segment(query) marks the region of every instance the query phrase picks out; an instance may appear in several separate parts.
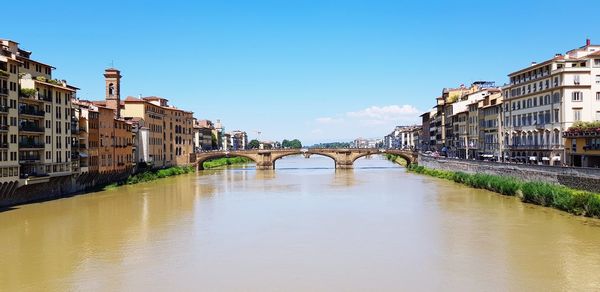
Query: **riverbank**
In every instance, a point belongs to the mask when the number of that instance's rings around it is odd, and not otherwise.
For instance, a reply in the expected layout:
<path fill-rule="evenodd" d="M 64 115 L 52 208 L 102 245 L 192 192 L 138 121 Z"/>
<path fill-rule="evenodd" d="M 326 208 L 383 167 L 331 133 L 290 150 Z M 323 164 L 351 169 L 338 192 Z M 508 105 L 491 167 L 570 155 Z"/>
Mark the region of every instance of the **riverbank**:
<path fill-rule="evenodd" d="M 524 202 L 557 209 L 576 215 L 596 218 L 600 218 L 600 194 L 578 190 L 555 184 L 542 182 L 524 181 L 508 176 L 503 176 L 484 174 L 473 174 L 444 170 L 431 169 L 413 164 L 406 168 L 411 172 L 428 175 L 434 177 L 450 180 L 475 188 L 484 189 L 509 196 L 515 196 L 519 198 Z"/>
<path fill-rule="evenodd" d="M 252 163 L 254 162 L 250 159 L 245 157 L 223 157 L 225 158 L 221 158 L 207 161 L 203 163 L 203 165 L 204 169 L 208 169 L 229 165 L 231 165 Z"/>
<path fill-rule="evenodd" d="M 407 166 L 407 161 L 401 157 L 397 155 L 393 154 L 386 153 L 385 156 L 385 158 L 393 162 L 405 167 Z"/>
<path fill-rule="evenodd" d="M 183 167 L 175 166 L 177 167 L 172 167 L 155 171 L 147 171 L 143 172 L 133 175 L 129 176 L 125 181 L 112 183 L 104 187 L 103 190 L 108 190 L 116 188 L 122 185 L 130 185 L 145 182 L 153 181 L 162 178 L 183 174 L 194 172 L 195 168 L 192 166 L 187 166 Z"/>

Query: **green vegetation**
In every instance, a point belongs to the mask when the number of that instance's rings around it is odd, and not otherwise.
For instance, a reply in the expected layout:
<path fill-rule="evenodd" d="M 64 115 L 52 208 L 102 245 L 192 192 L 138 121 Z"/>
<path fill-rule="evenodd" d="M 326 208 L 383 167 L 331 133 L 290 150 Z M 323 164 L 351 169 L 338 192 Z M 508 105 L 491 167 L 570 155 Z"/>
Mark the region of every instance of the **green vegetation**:
<path fill-rule="evenodd" d="M 398 155 L 386 153 L 385 156 L 385 158 L 395 163 L 397 163 L 401 165 L 406 167 L 407 166 L 407 162 L 405 159 Z"/>
<path fill-rule="evenodd" d="M 600 130 L 600 121 L 584 122 L 586 121 L 577 121 L 570 127 L 569 127 L 568 131 L 595 131 Z"/>
<path fill-rule="evenodd" d="M 255 139 L 251 140 L 248 144 L 248 148 L 251 149 L 258 149 L 260 146 L 260 142 L 258 140 Z"/>
<path fill-rule="evenodd" d="M 290 141 L 286 139 L 284 139 L 281 144 L 281 147 L 284 148 L 298 149 L 302 148 L 302 144 L 298 139 L 294 139 Z"/>
<path fill-rule="evenodd" d="M 221 158 L 207 161 L 203 163 L 204 170 L 205 169 L 207 169 L 219 167 L 227 165 L 242 164 L 248 163 L 252 163 L 254 162 L 250 159 L 245 157 L 223 157 L 225 158 Z"/>
<path fill-rule="evenodd" d="M 489 190 L 498 193 L 509 196 L 517 196 L 524 202 L 558 209 L 572 214 L 596 218 L 600 218 L 600 194 L 572 189 L 561 185 L 539 182 L 526 182 L 512 177 L 483 174 L 469 174 L 462 172 L 458 172 L 430 169 L 413 164 L 408 167 L 409 171 L 417 173 L 445 179 L 464 184 L 471 187 Z"/>
<path fill-rule="evenodd" d="M 37 89 L 29 88 L 24 88 L 20 89 L 20 94 L 23 96 L 31 97 L 34 96 L 37 91 L 35 90 Z"/>
<path fill-rule="evenodd" d="M 7 71 L 0 69 L 0 76 L 8 77 L 10 75 Z"/>
<path fill-rule="evenodd" d="M 114 189 L 119 186 L 127 184 L 128 185 L 152 181 L 157 179 L 188 173 L 194 172 L 195 170 L 193 166 L 188 166 L 186 167 L 172 167 L 155 171 L 147 171 L 143 172 L 133 175 L 129 176 L 124 182 L 116 182 L 108 185 L 103 188 L 103 190 L 110 190 Z"/>

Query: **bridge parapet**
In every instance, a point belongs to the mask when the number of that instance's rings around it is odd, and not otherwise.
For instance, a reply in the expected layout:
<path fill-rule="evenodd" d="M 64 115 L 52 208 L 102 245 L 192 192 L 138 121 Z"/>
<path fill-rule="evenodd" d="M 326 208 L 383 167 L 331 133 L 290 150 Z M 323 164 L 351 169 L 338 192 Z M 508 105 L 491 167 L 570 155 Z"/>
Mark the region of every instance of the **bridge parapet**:
<path fill-rule="evenodd" d="M 195 163 L 198 169 L 204 169 L 202 165 L 204 161 L 225 157 L 245 157 L 255 161 L 257 170 L 270 170 L 274 169 L 276 160 L 291 155 L 303 155 L 307 157 L 314 155 L 326 156 L 334 160 L 336 168 L 343 169 L 353 168 L 354 161 L 364 156 L 388 153 L 398 155 L 405 159 L 409 165 L 417 160 L 417 153 L 413 151 L 389 149 L 380 149 L 374 148 L 370 149 L 356 148 L 335 149 L 321 148 L 309 148 L 307 149 L 277 149 L 269 150 L 265 149 L 261 150 L 222 151 L 214 151 L 210 152 L 196 153 L 195 157 Z"/>

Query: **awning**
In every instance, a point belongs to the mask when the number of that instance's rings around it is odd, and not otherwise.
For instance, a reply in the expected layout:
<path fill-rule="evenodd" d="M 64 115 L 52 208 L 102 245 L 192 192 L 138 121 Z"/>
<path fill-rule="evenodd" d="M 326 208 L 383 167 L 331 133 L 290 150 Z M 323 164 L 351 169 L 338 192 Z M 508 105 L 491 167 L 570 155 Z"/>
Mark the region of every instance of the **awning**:
<path fill-rule="evenodd" d="M 86 158 L 89 156 L 85 153 L 81 153 L 80 151 L 79 156 L 82 158 Z"/>
<path fill-rule="evenodd" d="M 483 154 L 482 157 L 487 158 L 491 158 L 495 156 L 491 154 L 490 154 Z"/>
<path fill-rule="evenodd" d="M 547 161 L 551 160 L 550 159 L 549 157 L 542 157 L 542 160 Z"/>
<path fill-rule="evenodd" d="M 536 156 L 533 156 L 529 157 L 529 160 L 534 161 L 532 160 L 537 160 L 537 157 Z"/>
<path fill-rule="evenodd" d="M 553 158 L 552 156 L 552 161 L 560 161 L 561 159 L 561 157 L 559 156 L 554 156 Z"/>

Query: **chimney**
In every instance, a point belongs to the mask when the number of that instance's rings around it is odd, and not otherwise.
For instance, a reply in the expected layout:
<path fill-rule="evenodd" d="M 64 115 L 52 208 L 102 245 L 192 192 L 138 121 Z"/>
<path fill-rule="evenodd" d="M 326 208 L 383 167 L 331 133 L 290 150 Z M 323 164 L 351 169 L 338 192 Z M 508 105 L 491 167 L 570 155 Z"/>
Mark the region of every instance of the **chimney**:
<path fill-rule="evenodd" d="M 591 41 L 588 37 L 586 40 L 586 46 L 590 46 L 591 45 Z"/>

